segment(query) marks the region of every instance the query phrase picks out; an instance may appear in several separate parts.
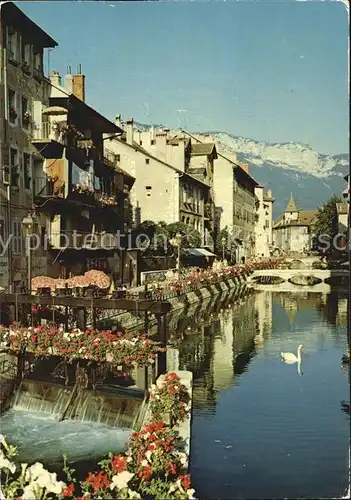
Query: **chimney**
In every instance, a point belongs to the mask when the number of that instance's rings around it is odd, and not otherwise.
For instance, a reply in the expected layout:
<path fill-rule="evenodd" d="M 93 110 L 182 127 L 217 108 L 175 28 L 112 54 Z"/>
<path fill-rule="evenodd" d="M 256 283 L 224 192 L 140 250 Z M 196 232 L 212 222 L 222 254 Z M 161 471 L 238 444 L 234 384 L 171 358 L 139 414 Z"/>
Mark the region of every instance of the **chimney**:
<path fill-rule="evenodd" d="M 73 76 L 71 74 L 67 74 L 65 77 L 65 89 L 68 93 L 72 94 L 73 92 Z"/>
<path fill-rule="evenodd" d="M 72 85 L 72 92 L 76 97 L 85 102 L 85 77 L 86 76 L 81 73 L 82 68 L 80 64 L 78 68 L 78 73 L 74 75 L 72 75 L 73 80 Z"/>
<path fill-rule="evenodd" d="M 241 163 L 239 164 L 242 169 L 248 174 L 249 174 L 249 170 L 248 165 L 247 163 Z"/>
<path fill-rule="evenodd" d="M 132 145 L 133 143 L 133 132 L 134 134 L 133 127 L 133 118 L 132 118 L 126 121 L 126 140 L 127 144 Z"/>
<path fill-rule="evenodd" d="M 268 189 L 267 192 L 268 197 L 271 198 L 272 198 L 272 190 L 270 189 Z"/>
<path fill-rule="evenodd" d="M 168 128 L 164 128 L 163 130 L 166 135 L 167 140 L 169 137 L 170 129 Z"/>
<path fill-rule="evenodd" d="M 49 76 L 50 81 L 52 85 L 59 86 L 61 86 L 61 77 L 57 71 L 52 71 Z"/>

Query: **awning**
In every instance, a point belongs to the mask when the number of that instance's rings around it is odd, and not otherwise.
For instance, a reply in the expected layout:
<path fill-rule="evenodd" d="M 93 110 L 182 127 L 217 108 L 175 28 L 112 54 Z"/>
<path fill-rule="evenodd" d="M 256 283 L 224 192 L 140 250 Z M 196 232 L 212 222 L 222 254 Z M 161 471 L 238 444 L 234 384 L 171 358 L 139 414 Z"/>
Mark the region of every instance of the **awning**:
<path fill-rule="evenodd" d="M 190 255 L 196 257 L 215 257 L 216 255 L 209 251 L 203 248 L 189 248 L 185 251 Z"/>

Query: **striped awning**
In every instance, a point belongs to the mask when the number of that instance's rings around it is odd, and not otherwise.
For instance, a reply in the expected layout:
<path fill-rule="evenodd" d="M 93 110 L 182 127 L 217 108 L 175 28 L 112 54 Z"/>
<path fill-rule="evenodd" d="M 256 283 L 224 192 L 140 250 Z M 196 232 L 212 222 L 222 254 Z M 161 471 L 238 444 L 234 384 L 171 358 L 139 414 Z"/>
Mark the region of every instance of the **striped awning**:
<path fill-rule="evenodd" d="M 215 257 L 215 254 L 203 248 L 189 248 L 185 251 L 190 255 L 196 257 Z"/>

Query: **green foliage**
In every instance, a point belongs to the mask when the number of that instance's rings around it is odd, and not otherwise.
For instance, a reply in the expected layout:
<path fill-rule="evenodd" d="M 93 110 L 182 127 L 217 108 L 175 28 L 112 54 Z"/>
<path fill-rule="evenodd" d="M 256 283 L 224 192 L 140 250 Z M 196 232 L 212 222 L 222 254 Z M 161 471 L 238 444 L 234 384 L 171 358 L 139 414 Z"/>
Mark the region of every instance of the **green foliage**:
<path fill-rule="evenodd" d="M 331 241 L 338 232 L 338 217 L 336 204 L 342 202 L 341 198 L 334 195 L 321 207 L 319 207 L 317 216 L 314 225 L 313 229 L 315 234 L 317 238 L 321 235 L 328 235 Z M 325 249 L 323 246 L 323 252 L 328 258 L 333 253 L 333 249 L 331 245 L 330 248 Z M 318 245 L 317 246 L 317 250 L 320 251 Z"/>
<path fill-rule="evenodd" d="M 135 228 L 132 234 L 133 245 L 137 247 L 137 236 L 144 235 L 148 238 L 139 238 L 139 246 L 145 244 L 145 249 L 142 253 L 146 256 L 157 256 L 172 255 L 174 252 L 174 246 L 172 243 L 172 239 L 178 234 L 182 234 L 181 248 L 196 247 L 201 247 L 201 234 L 197 230 L 189 228 L 186 224 L 179 222 L 167 224 L 163 221 L 157 223 L 153 221 L 148 220 L 144 221 Z"/>
<path fill-rule="evenodd" d="M 338 231 L 338 222 L 337 209 L 336 204 L 342 202 L 341 197 L 333 196 L 321 207 L 319 207 L 317 216 L 316 221 L 314 225 L 314 229 L 317 234 L 329 234 L 333 237 Z"/>

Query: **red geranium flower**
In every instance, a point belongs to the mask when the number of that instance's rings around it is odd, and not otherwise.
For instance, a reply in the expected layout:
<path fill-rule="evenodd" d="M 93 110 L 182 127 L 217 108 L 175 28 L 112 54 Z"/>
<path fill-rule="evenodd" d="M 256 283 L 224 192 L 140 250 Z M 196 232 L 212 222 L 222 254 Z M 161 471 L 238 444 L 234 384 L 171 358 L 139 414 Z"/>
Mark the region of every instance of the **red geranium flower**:
<path fill-rule="evenodd" d="M 127 464 L 127 458 L 120 455 L 115 455 L 112 460 L 111 463 L 113 471 L 120 472 L 122 472 L 126 470 Z"/>
<path fill-rule="evenodd" d="M 191 479 L 189 473 L 188 475 L 184 475 L 179 477 L 180 481 L 181 479 L 181 484 L 185 490 L 188 490 L 190 488 L 191 484 Z"/>
<path fill-rule="evenodd" d="M 63 490 L 63 496 L 66 497 L 71 497 L 73 496 L 75 487 L 73 483 L 69 485 Z"/>

